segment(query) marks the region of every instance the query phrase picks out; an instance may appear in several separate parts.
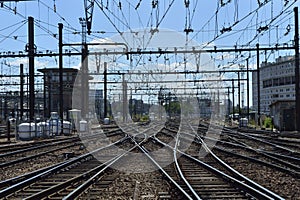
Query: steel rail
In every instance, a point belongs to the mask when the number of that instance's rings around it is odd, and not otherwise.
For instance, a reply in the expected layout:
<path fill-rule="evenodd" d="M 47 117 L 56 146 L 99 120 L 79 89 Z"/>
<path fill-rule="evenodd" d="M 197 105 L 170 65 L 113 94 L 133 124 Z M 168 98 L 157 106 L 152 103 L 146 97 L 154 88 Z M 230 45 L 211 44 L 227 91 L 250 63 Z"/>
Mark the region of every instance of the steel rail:
<path fill-rule="evenodd" d="M 258 154 L 260 154 L 268 158 L 273 159 L 277 161 L 282 164 L 284 164 L 290 167 L 291 168 L 298 170 L 300 170 L 300 167 L 294 165 L 278 158 L 276 157 L 281 157 L 281 158 L 295 162 L 299 162 L 300 160 L 300 158 L 286 155 L 277 153 L 271 152 L 265 150 L 259 149 L 255 149 L 250 146 L 239 141 L 234 141 L 238 143 L 238 144 L 226 141 L 222 141 L 206 136 L 202 136 L 203 138 L 214 141 L 215 142 L 219 142 L 223 144 L 232 146 L 234 147 L 243 148 Z M 214 147 L 220 150 L 224 150 L 222 148 L 216 147 Z M 274 145 L 276 145 L 275 143 Z"/>
<path fill-rule="evenodd" d="M 4 163 L 0 163 L 0 168 L 6 167 L 8 166 L 22 162 L 36 158 L 50 153 L 64 149 L 72 147 L 81 144 L 79 143 L 74 143 L 63 147 L 59 147 L 54 149 L 42 152 L 37 154 L 24 157 L 10 161 Z"/>
<path fill-rule="evenodd" d="M 60 165 L 66 162 L 67 161 L 62 161 L 62 162 L 49 166 L 24 174 L 11 178 L 6 180 L 0 181 L 0 188 L 2 188 L 6 186 L 12 186 L 14 184 L 18 183 L 35 176 L 41 173 L 49 170 L 53 168 L 55 168 Z"/>
<path fill-rule="evenodd" d="M 176 181 L 170 176 L 169 175 L 152 157 L 151 155 L 150 157 L 148 150 L 143 146 L 140 145 L 151 137 L 155 136 L 157 133 L 162 132 L 162 130 L 166 127 L 162 127 L 158 132 L 156 132 L 152 135 L 147 138 L 146 138 L 138 144 L 135 139 L 131 137 L 132 141 L 136 143 L 137 147 L 148 157 L 148 159 L 154 163 L 158 168 L 169 180 L 170 181 L 185 195 L 188 199 L 192 199 L 180 185 L 176 183 Z M 148 128 L 151 129 L 153 129 L 153 127 Z M 148 130 L 144 130 L 145 133 Z M 187 186 L 190 188 L 188 185 Z"/>
<path fill-rule="evenodd" d="M 234 174 L 251 187 L 252 187 L 267 195 L 272 198 L 282 200 L 285 199 L 280 196 L 271 191 L 257 183 L 245 176 L 240 173 L 236 170 L 231 167 L 214 154 L 202 139 L 199 135 L 194 135 L 201 143 L 207 152 L 209 152 L 221 165 Z M 192 126 L 191 128 L 193 128 Z"/>
<path fill-rule="evenodd" d="M 275 144 L 271 142 L 265 141 L 261 139 L 255 138 L 254 136 L 250 136 L 242 133 L 240 131 L 229 129 L 231 128 L 226 127 L 222 127 L 223 129 L 223 133 L 228 134 L 234 134 L 234 136 L 239 135 L 243 135 L 241 136 L 247 137 L 269 145 L 274 147 L 288 152 L 292 154 L 299 153 L 290 149 L 277 144 Z M 268 152 L 260 149 L 256 151 L 258 151 L 266 153 L 271 155 L 278 156 L 286 156 L 288 160 L 290 156 L 290 160 L 296 161 L 296 162 L 300 160 L 299 158 L 291 156 L 281 154 L 277 154 L 272 152 Z M 262 131 L 265 132 L 267 131 Z M 221 142 L 223 141 L 218 141 Z M 206 135 L 205 137 L 207 137 Z"/>
<path fill-rule="evenodd" d="M 32 172 L 27 173 L 16 177 L 11 178 L 6 180 L 0 181 L 0 188 L 5 187 L 5 186 L 14 184 L 18 182 L 20 182 L 24 180 L 32 177 L 38 174 L 48 170 L 62 164 L 66 162 L 67 161 L 63 161 L 63 162 L 58 163 L 54 165 L 48 166 L 50 167 L 45 167 L 41 169 L 36 170 Z M 99 135 L 97 134 L 93 134 L 86 137 L 92 137 Z M 108 131 L 109 134 L 112 131 Z M 65 140 L 64 138 L 63 140 Z M 117 140 L 116 142 L 118 142 Z M 106 135 L 106 132 L 105 133 Z"/>
<path fill-rule="evenodd" d="M 55 142 L 60 141 L 69 140 L 73 138 L 78 138 L 78 136 L 72 136 L 74 137 L 63 138 L 59 138 L 49 139 L 41 141 L 37 141 L 25 143 L 17 144 L 16 143 L 14 144 L 1 145 L 0 148 L 0 152 L 7 152 L 13 150 L 17 150 L 25 148 L 32 146 L 39 145 L 43 145 L 43 144 Z"/>
<path fill-rule="evenodd" d="M 81 161 L 79 160 L 84 160 L 93 155 L 93 154 L 105 149 L 122 142 L 129 138 L 125 137 L 121 139 L 104 147 L 100 148 L 80 156 L 74 159 L 70 160 L 67 161 L 55 166 L 52 168 L 34 176 L 28 179 L 26 179 L 11 186 L 0 191 L 0 198 L 2 198 L 31 184 L 41 179 L 62 169 L 75 163 Z"/>
<path fill-rule="evenodd" d="M 191 156 L 177 149 L 178 153 L 179 153 L 188 158 L 198 163 L 202 166 L 204 167 L 211 172 L 217 175 L 228 182 L 232 184 L 236 187 L 259 199 L 266 199 L 273 200 L 274 198 L 258 190 L 243 182 L 233 177 L 228 175 L 221 171 Z M 157 138 L 152 138 L 163 145 L 168 146 L 169 148 L 173 148 L 167 144 L 163 142 Z M 275 198 L 276 199 L 284 199 L 281 197 L 279 198 Z"/>
<path fill-rule="evenodd" d="M 47 144 L 43 144 L 31 147 L 21 149 L 14 151 L 13 151 L 6 153 L 0 154 L 0 158 L 3 158 L 4 157 L 13 155 L 26 152 L 33 150 L 39 149 L 47 147 L 54 146 L 61 144 L 75 142 L 73 141 L 78 141 L 79 139 L 80 138 L 76 138 L 72 139 L 63 141 L 58 141 L 53 143 Z"/>
<path fill-rule="evenodd" d="M 187 193 L 171 176 L 159 165 L 160 164 L 156 162 L 155 159 L 152 158 L 149 154 L 148 150 L 143 146 L 139 146 L 139 149 L 154 163 L 158 168 L 169 180 L 170 181 L 172 182 L 174 186 L 180 190 L 185 196 L 188 199 L 192 200 L 193 198 L 188 194 Z"/>
<path fill-rule="evenodd" d="M 263 150 L 259 149 L 261 150 L 257 150 L 266 154 L 272 155 L 270 156 L 280 157 L 284 159 L 285 159 L 295 162 L 299 162 L 300 164 L 300 158 L 286 155 L 281 154 L 272 152 L 270 152 Z"/>
<path fill-rule="evenodd" d="M 133 150 L 137 148 L 139 144 L 138 145 L 135 141 L 135 146 L 132 147 L 128 150 L 127 151 L 120 154 L 106 162 L 105 163 L 105 167 L 99 171 L 82 184 L 75 189 L 73 191 L 63 198 L 63 200 L 72 200 L 79 196 L 79 195 L 97 181 L 104 172 L 106 170 L 116 162 L 123 157 Z M 134 141 L 131 137 L 129 138 L 133 141 Z M 34 200 L 33 198 L 32 200 Z"/>
<path fill-rule="evenodd" d="M 183 180 L 189 189 L 193 194 L 196 199 L 201 200 L 200 196 L 197 193 L 188 181 L 183 174 L 183 173 L 180 167 L 178 162 L 177 153 L 178 149 L 179 141 L 180 134 L 177 133 L 176 138 L 175 145 L 173 149 L 173 155 L 176 167 L 178 172 L 180 176 Z"/>
<path fill-rule="evenodd" d="M 289 164 L 288 168 L 293 168 L 293 170 L 287 168 L 283 166 L 281 166 L 271 163 L 248 156 L 246 156 L 229 151 L 218 147 L 215 147 L 217 150 L 233 156 L 242 158 L 243 159 L 258 163 L 271 168 L 276 169 L 282 172 L 290 174 L 293 176 L 298 177 L 300 177 L 300 173 L 297 171 L 296 170 L 300 168 L 294 165 L 290 164 Z M 288 164 L 283 162 L 285 161 L 280 161 L 283 163 L 287 165 Z"/>
<path fill-rule="evenodd" d="M 203 138 L 214 141 L 215 142 L 219 142 L 222 144 L 223 144 L 239 148 L 242 148 L 247 150 L 261 155 L 274 160 L 278 162 L 279 163 L 283 164 L 292 169 L 300 171 L 300 167 L 291 163 L 287 162 L 283 160 L 281 160 L 284 159 L 296 162 L 300 162 L 300 158 L 289 156 L 284 155 L 277 153 L 270 152 L 260 149 L 255 149 L 249 146 L 246 146 L 241 144 L 237 144 L 230 142 L 217 140 L 213 138 L 207 136 L 203 136 Z M 225 149 L 215 146 L 214 148 L 218 150 L 223 151 L 227 153 L 231 153 L 233 152 L 227 151 Z M 253 158 L 254 161 L 257 161 L 263 164 L 266 162 Z M 276 167 L 276 165 L 270 164 L 271 167 Z M 289 169 L 279 168 L 283 170 L 287 170 Z M 295 172 L 289 171 L 286 172 L 293 173 Z M 280 159 L 277 157 L 281 157 L 282 159 Z M 235 154 L 238 155 L 240 154 Z"/>
<path fill-rule="evenodd" d="M 209 148 L 205 149 L 210 152 L 213 157 L 215 157 L 222 165 L 224 167 L 234 174 L 238 175 L 236 176 L 243 179 L 241 180 L 244 181 L 248 184 L 249 184 L 253 187 L 263 191 L 272 196 L 274 196 L 275 199 L 282 199 L 282 197 L 263 187 L 255 182 L 244 176 L 225 163 L 225 162 L 220 159 L 214 154 L 210 150 Z M 197 135 L 190 134 L 186 133 L 187 134 L 192 136 L 193 137 L 197 136 L 195 137 L 201 142 L 200 144 L 204 143 L 205 144 L 203 140 Z M 156 138 L 154 139 L 158 140 L 160 139 Z"/>
<path fill-rule="evenodd" d="M 105 170 L 122 157 L 135 148 L 135 147 L 130 148 L 132 149 L 127 150 L 127 152 L 120 154 L 122 155 L 117 155 L 109 160 L 108 160 L 100 165 L 84 173 L 77 176 L 57 185 L 51 187 L 45 190 L 43 190 L 24 199 L 25 200 L 32 200 L 41 199 L 47 196 L 49 196 L 71 185 L 84 179 L 89 178 L 87 182 L 81 185 L 79 191 L 84 191 L 88 181 L 94 182 L 94 180 L 102 174 Z M 74 199 L 79 195 L 78 193 L 73 191 L 68 195 L 70 195 L 70 199 Z M 81 188 L 85 187 L 84 188 L 84 189 Z"/>
<path fill-rule="evenodd" d="M 293 153 L 297 153 L 296 152 L 288 148 L 275 144 L 271 143 L 272 142 L 265 141 L 261 139 L 256 138 L 252 136 L 247 135 L 238 131 L 235 131 L 234 133 L 234 131 L 227 128 L 223 128 L 226 130 L 230 132 L 230 134 L 232 134 L 241 135 L 247 138 L 248 138 L 261 142 L 265 144 L 267 144 L 274 147 L 282 150 L 287 151 L 293 154 Z"/>
<path fill-rule="evenodd" d="M 128 136 L 135 144 L 135 146 L 123 153 L 119 155 L 117 155 L 114 159 L 110 160 L 112 162 L 106 162 L 107 166 L 97 173 L 91 177 L 85 182 L 75 189 L 73 191 L 63 198 L 64 200 L 71 199 L 71 200 L 76 198 L 77 197 L 84 191 L 89 187 L 95 182 L 99 179 L 99 177 L 103 172 L 106 169 L 113 164 L 122 157 L 126 155 L 131 151 L 138 147 L 141 143 L 148 139 L 146 137 L 138 144 L 134 138 L 130 136 Z M 132 129 L 139 132 L 136 128 L 135 130 L 134 127 L 129 127 Z M 153 127 L 151 127 L 148 129 L 153 129 Z M 147 128 L 144 132 L 148 130 Z M 123 131 L 121 127 L 120 130 L 122 130 Z"/>

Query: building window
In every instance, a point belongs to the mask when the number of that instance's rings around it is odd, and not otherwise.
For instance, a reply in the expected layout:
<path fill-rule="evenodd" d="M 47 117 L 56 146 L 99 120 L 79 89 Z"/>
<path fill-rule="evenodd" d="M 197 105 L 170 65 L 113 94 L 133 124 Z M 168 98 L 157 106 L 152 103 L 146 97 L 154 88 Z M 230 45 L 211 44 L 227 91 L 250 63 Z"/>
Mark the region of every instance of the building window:
<path fill-rule="evenodd" d="M 63 72 L 63 81 L 67 81 L 67 76 L 68 76 L 66 72 Z"/>
<path fill-rule="evenodd" d="M 292 76 L 292 84 L 295 84 L 295 76 Z"/>
<path fill-rule="evenodd" d="M 59 76 L 57 74 L 53 74 L 52 79 L 53 82 L 58 82 L 59 80 Z"/>
<path fill-rule="evenodd" d="M 274 78 L 273 81 L 273 86 L 278 86 L 279 84 L 279 78 Z"/>
<path fill-rule="evenodd" d="M 286 78 L 282 77 L 280 78 L 279 79 L 279 85 L 284 85 L 285 83 L 285 79 Z"/>
<path fill-rule="evenodd" d="M 287 85 L 291 84 L 292 80 L 292 78 L 290 77 L 285 77 L 285 84 Z"/>

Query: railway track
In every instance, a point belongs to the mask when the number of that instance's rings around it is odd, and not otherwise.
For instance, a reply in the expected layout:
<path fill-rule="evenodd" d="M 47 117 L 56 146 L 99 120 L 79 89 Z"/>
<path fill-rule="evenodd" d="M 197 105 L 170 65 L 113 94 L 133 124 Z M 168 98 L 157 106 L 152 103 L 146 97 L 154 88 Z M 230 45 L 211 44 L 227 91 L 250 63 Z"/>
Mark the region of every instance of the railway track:
<path fill-rule="evenodd" d="M 224 162 L 211 151 L 201 137 L 179 131 L 180 126 L 167 122 L 165 128 L 155 124 L 140 126 L 127 126 L 120 129 L 116 127 L 106 127 L 103 137 L 96 140 L 93 135 L 99 136 L 96 129 L 92 135 L 81 135 L 80 138 L 86 138 L 85 145 L 90 152 L 53 165 L 20 176 L 5 180 L 0 182 L 0 199 L 106 199 L 110 198 L 153 199 L 283 199 L 279 196 L 241 174 Z M 208 156 L 200 158 L 199 153 L 201 148 L 209 152 Z M 142 156 L 137 159 L 128 154 L 134 152 Z M 145 173 L 145 169 L 150 166 L 152 171 Z M 128 169 L 133 169 L 134 173 L 128 173 Z M 202 131 L 206 127 L 200 127 Z"/>
<path fill-rule="evenodd" d="M 230 156 L 237 157 L 247 160 L 254 163 L 258 163 L 281 171 L 285 173 L 290 174 L 294 176 L 299 177 L 300 165 L 299 167 L 300 157 L 291 156 L 284 154 L 280 154 L 275 152 L 263 150 L 264 149 L 258 148 L 258 149 L 250 146 L 243 142 L 235 139 L 227 140 L 227 138 L 221 140 L 205 136 L 201 137 L 207 141 L 210 141 L 217 144 L 213 148 L 213 150 Z"/>
<path fill-rule="evenodd" d="M 228 136 L 226 133 L 220 136 L 221 139 L 210 138 L 201 132 L 202 138 L 207 141 L 211 140 L 216 144 L 212 149 L 215 154 L 235 169 L 242 173 L 256 182 L 288 199 L 292 199 L 296 196 L 300 195 L 297 189 L 294 188 L 300 187 L 299 174 L 299 157 L 287 155 L 290 149 L 286 147 L 279 146 L 279 149 L 284 149 L 283 154 L 279 153 L 278 149 L 276 149 L 276 145 L 270 142 L 257 144 L 253 146 L 249 146 L 253 141 L 243 140 L 239 140 L 239 137 L 230 136 L 232 140 L 227 140 Z M 270 145 L 274 147 L 266 150 L 262 147 L 265 145 Z M 294 185 L 291 187 L 287 187 L 287 185 Z M 261 148 L 254 148 L 259 146 Z"/>
<path fill-rule="evenodd" d="M 262 149 L 266 151 L 279 152 L 277 153 L 284 154 L 290 156 L 300 157 L 300 152 L 299 141 L 290 141 L 288 142 L 285 140 L 269 137 L 263 136 L 265 135 L 253 134 L 250 130 L 250 134 L 244 131 L 242 132 L 238 130 L 234 130 L 226 128 L 224 128 L 223 134 L 230 136 L 229 138 L 234 138 L 234 140 L 242 143 L 257 149 Z"/>
<path fill-rule="evenodd" d="M 263 139 L 260 137 L 255 137 L 253 134 L 249 135 L 245 133 L 235 132 L 231 130 L 225 129 L 225 133 L 227 136 L 226 140 L 228 145 L 232 147 L 239 148 L 248 149 L 248 152 L 252 150 L 256 152 L 256 154 L 260 154 L 260 156 L 263 156 L 270 160 L 274 163 L 279 163 L 277 164 L 282 165 L 286 168 L 291 168 L 299 172 L 300 152 L 287 146 L 282 143 L 280 144 L 269 139 Z M 291 146 L 295 146 L 295 144 L 291 145 Z M 299 147 L 299 141 L 298 144 Z"/>
<path fill-rule="evenodd" d="M 300 150 L 299 145 L 299 137 L 297 137 L 297 134 L 289 134 L 279 133 L 267 130 L 260 130 L 252 129 L 242 128 L 237 130 L 239 131 L 239 132 L 247 134 L 247 135 L 262 139 L 273 143 L 276 144 L 287 147 L 292 149 L 295 148 L 295 150 Z"/>
<path fill-rule="evenodd" d="M 270 198 L 281 199 L 281 197 L 262 187 L 255 183 L 251 182 L 251 180 L 246 180 L 252 185 L 244 184 L 245 180 L 239 180 L 229 175 L 222 172 L 214 167 L 207 164 L 185 153 L 180 151 L 176 148 L 179 142 L 176 142 L 174 147 L 166 144 L 169 143 L 171 138 L 174 133 L 172 133 L 167 135 L 166 139 L 167 137 L 166 143 L 159 140 L 155 136 L 154 141 L 150 146 L 147 144 L 144 146 L 145 150 L 150 152 L 158 147 L 152 147 L 158 144 L 165 145 L 170 148 L 169 156 L 166 159 L 165 157 L 159 158 L 153 158 L 154 160 L 158 160 L 158 163 L 163 162 L 171 156 L 173 150 L 175 164 L 176 168 L 170 169 L 170 165 L 167 169 L 173 178 L 178 181 L 181 180 L 180 184 L 184 187 L 183 182 L 185 183 L 185 187 L 189 189 L 189 194 L 192 198 L 217 199 L 230 199 L 243 198 L 247 199 L 251 197 L 262 198 Z M 177 158 L 178 153 L 182 156 Z M 216 185 L 214 185 L 214 181 L 216 181 Z M 203 179 L 202 177 L 208 177 Z M 219 193 L 217 191 L 223 191 Z M 180 174 L 180 177 L 177 175 Z"/>
<path fill-rule="evenodd" d="M 20 149 L 13 151 L 8 152 L 1 154 L 0 155 L 0 162 L 1 160 L 0 166 L 1 168 L 6 167 L 11 167 L 12 165 L 33 159 L 61 150 L 80 145 L 80 141 L 79 138 L 72 138 L 68 140 L 54 142 L 42 145 L 37 145 L 30 147 Z"/>
<path fill-rule="evenodd" d="M 62 136 L 64 137 L 59 137 L 48 139 L 39 140 L 29 141 L 14 143 L 7 144 L 3 145 L 0 145 L 0 155 L 11 152 L 14 152 L 19 150 L 28 149 L 32 147 L 42 146 L 45 145 L 57 142 L 63 142 L 63 141 L 78 138 L 77 136 L 68 136 L 66 137 Z"/>
<path fill-rule="evenodd" d="M 255 162 L 259 162 L 262 161 L 262 163 L 268 165 L 268 163 L 278 164 L 278 166 L 274 165 L 273 168 L 285 168 L 287 173 L 293 173 L 293 171 L 299 171 L 300 154 L 296 151 L 285 146 L 280 145 L 271 141 L 262 139 L 265 136 L 255 138 L 254 134 L 248 135 L 235 130 L 224 128 L 221 134 L 215 134 L 219 136 L 215 137 L 206 136 L 207 126 L 205 125 L 199 125 L 198 132 L 199 136 L 203 139 L 218 144 L 214 148 L 220 151 L 223 151 L 236 156 L 240 155 L 242 157 L 251 159 Z M 291 146 L 295 146 L 296 143 Z M 267 162 L 263 162 L 264 160 Z"/>
<path fill-rule="evenodd" d="M 49 169 L 45 169 L 41 170 L 41 173 L 38 173 L 32 178 L 27 179 L 23 177 L 21 181 L 16 179 L 1 183 L 2 185 L 10 183 L 16 183 L 0 191 L 0 197 L 8 199 L 14 198 L 31 199 L 41 199 L 45 198 L 50 199 L 73 199 L 82 195 L 81 199 L 87 199 L 83 195 L 88 194 L 88 198 L 94 195 L 99 195 L 98 191 L 107 189 L 110 184 L 116 180 L 117 174 L 121 174 L 110 167 L 112 165 L 122 159 L 128 161 L 128 158 L 124 157 L 128 152 L 133 150 L 138 144 L 133 136 L 130 141 L 134 142 L 135 146 L 131 144 L 129 148 L 128 145 L 129 136 L 113 144 L 115 145 L 118 143 L 120 145 L 115 154 L 109 147 L 110 145 L 96 151 L 101 151 L 102 161 L 94 160 L 95 152 L 80 157 Z M 153 197 L 161 199 L 165 199 L 169 197 L 173 199 L 178 196 L 178 191 L 171 189 L 169 184 L 162 178 L 157 181 L 158 173 L 159 172 L 155 171 L 149 175 L 149 179 L 152 178 L 156 183 L 160 183 L 162 191 L 155 190 L 151 194 L 139 190 L 144 188 L 140 183 L 144 175 L 140 179 L 140 181 L 134 181 L 134 189 L 132 193 L 133 197 L 137 198 L 142 196 L 146 198 Z M 118 151 L 123 148 L 127 147 L 127 151 L 121 151 L 121 155 Z M 88 188 L 93 184 L 94 186 L 85 193 L 83 192 Z M 97 182 L 98 178 L 102 181 Z M 174 190 L 176 192 L 169 193 Z M 141 142 L 147 139 L 145 138 Z M 144 160 L 142 163 L 146 163 Z M 149 164 L 149 159 L 147 164 Z"/>
<path fill-rule="evenodd" d="M 94 151 L 62 163 L 51 168 L 41 171 L 34 176 L 30 178 L 22 178 L 21 182 L 15 179 L 13 182 L 9 180 L 1 182 L 1 185 L 6 185 L 13 184 L 0 191 L 0 198 L 9 199 L 41 199 L 46 197 L 49 199 L 60 199 L 71 190 L 83 181 L 101 171 L 108 168 L 107 166 L 120 156 L 116 150 L 115 145 L 119 145 L 123 149 L 130 149 L 134 145 L 127 143 L 125 138 L 120 140 L 105 147 L 98 149 Z M 93 157 L 100 152 L 103 160 Z"/>
<path fill-rule="evenodd" d="M 169 148 L 169 155 L 167 158 L 163 156 L 154 156 L 153 159 L 160 165 L 165 166 L 165 160 L 170 158 L 172 154 L 179 156 L 178 154 L 181 154 L 179 158 L 173 158 L 177 160 L 178 164 L 174 163 L 163 168 L 166 174 L 172 179 L 185 191 L 187 195 L 186 197 L 190 199 L 248 199 L 252 197 L 256 197 L 259 199 L 263 198 L 268 199 L 268 197 L 261 193 L 257 191 L 253 188 L 231 177 L 209 165 L 188 155 L 188 154 L 174 153 L 172 148 Z M 157 140 L 156 143 L 146 144 L 142 147 L 151 154 L 152 146 L 158 142 Z"/>
<path fill-rule="evenodd" d="M 139 157 L 125 156 L 113 164 L 110 173 L 106 173 L 101 176 L 91 178 L 68 195 L 64 199 L 138 199 L 177 199 L 182 196 L 180 191 L 166 180 L 164 176 L 159 172 L 153 164 L 137 147 L 133 152 L 138 153 Z M 152 171 L 145 172 L 144 167 L 149 168 L 149 164 L 152 168 Z M 112 170 L 117 169 L 119 170 Z"/>
<path fill-rule="evenodd" d="M 87 152 L 86 146 L 83 145 L 83 141 L 88 144 L 94 148 L 98 146 L 102 147 L 119 139 L 125 136 L 117 130 L 109 130 L 105 133 L 101 132 L 96 128 L 94 131 L 88 134 L 78 137 L 65 138 L 61 141 L 56 141 L 51 143 L 47 142 L 43 143 L 39 143 L 36 145 L 31 144 L 30 147 L 21 145 L 23 148 L 17 148 L 16 146 L 17 150 L 0 154 L 0 159 L 2 159 L 1 168 L 0 166 L 1 180 L 8 179 L 43 168 L 47 166 L 62 162 L 72 157 L 78 156 Z M 96 145 L 93 143 L 97 143 Z"/>

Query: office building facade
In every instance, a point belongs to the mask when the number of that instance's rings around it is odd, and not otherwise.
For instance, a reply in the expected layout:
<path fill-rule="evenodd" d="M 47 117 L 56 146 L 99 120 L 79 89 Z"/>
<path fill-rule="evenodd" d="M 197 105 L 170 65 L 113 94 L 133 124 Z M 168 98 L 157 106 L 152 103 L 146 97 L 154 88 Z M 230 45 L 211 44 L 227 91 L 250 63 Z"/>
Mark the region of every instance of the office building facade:
<path fill-rule="evenodd" d="M 258 112 L 258 98 L 260 99 L 260 113 L 270 115 L 270 105 L 278 101 L 288 101 L 295 100 L 295 61 L 294 56 L 285 56 L 283 57 L 278 57 L 273 63 L 267 62 L 263 62 L 260 67 L 260 96 L 258 97 L 257 83 L 257 72 L 252 73 L 253 105 L 253 109 Z"/>

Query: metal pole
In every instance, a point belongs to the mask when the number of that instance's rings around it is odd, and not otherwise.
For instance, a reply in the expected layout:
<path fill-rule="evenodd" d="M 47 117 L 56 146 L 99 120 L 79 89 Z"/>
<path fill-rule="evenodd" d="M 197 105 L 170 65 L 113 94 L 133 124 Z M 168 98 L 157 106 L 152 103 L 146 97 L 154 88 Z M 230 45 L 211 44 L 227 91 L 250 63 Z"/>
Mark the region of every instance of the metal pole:
<path fill-rule="evenodd" d="M 4 117 L 6 121 L 8 117 L 8 103 L 7 98 L 8 100 L 8 94 L 6 93 L 4 101 Z"/>
<path fill-rule="evenodd" d="M 127 122 L 127 117 L 128 111 L 127 113 L 128 107 L 127 92 L 127 84 L 125 80 L 125 76 L 123 73 L 122 77 L 123 89 L 122 87 L 123 91 L 123 95 L 122 99 L 123 107 L 123 122 Z"/>
<path fill-rule="evenodd" d="M 43 116 L 45 120 L 46 117 L 46 113 L 47 107 L 46 103 L 47 105 L 46 94 L 46 89 L 47 79 L 46 81 L 47 77 L 45 72 L 43 75 L 44 81 L 43 96 L 44 99 L 43 100 L 44 105 L 43 108 Z M 50 89 L 48 88 L 47 88 L 48 90 Z"/>
<path fill-rule="evenodd" d="M 227 109 L 227 118 L 230 114 L 230 88 L 229 87 L 227 88 L 228 92 L 227 90 L 228 97 L 228 101 L 226 102 L 228 102 Z"/>
<path fill-rule="evenodd" d="M 218 117 L 220 113 L 220 97 L 219 90 L 217 90 L 217 113 Z"/>
<path fill-rule="evenodd" d="M 234 110 L 234 105 L 235 103 L 234 98 L 235 98 L 234 94 L 235 96 L 234 91 L 234 81 L 232 78 L 232 92 L 233 106 L 233 112 L 232 113 L 234 118 L 234 113 L 235 111 Z"/>
<path fill-rule="evenodd" d="M 51 86 L 52 73 L 50 72 L 51 73 L 48 77 L 47 84 L 48 82 L 48 116 L 50 119 L 52 108 L 52 94 L 53 96 L 52 91 L 52 84 Z"/>
<path fill-rule="evenodd" d="M 60 111 L 59 109 L 61 124 L 61 135 L 63 132 L 63 110 L 64 112 L 63 105 L 63 86 L 63 54 L 62 56 L 63 50 L 63 43 L 62 41 L 63 37 L 62 32 L 63 28 L 63 24 L 61 23 L 58 24 L 59 32 L 59 105 Z"/>
<path fill-rule="evenodd" d="M 7 119 L 7 141 L 10 142 L 10 121 L 11 120 Z"/>
<path fill-rule="evenodd" d="M 22 122 L 24 110 L 24 65 L 22 64 L 20 64 L 20 118 L 21 122 Z"/>
<path fill-rule="evenodd" d="M 81 82 L 82 90 L 82 111 L 81 113 L 83 118 L 86 118 L 88 113 L 89 107 L 89 84 L 88 79 L 89 81 L 88 68 L 88 53 L 89 55 L 88 49 L 88 45 L 86 42 L 86 20 L 79 17 L 80 23 L 82 26 L 82 58 L 81 56 L 82 62 L 82 68 L 81 66 L 82 76 Z"/>
<path fill-rule="evenodd" d="M 88 78 L 89 77 L 88 70 L 88 45 L 84 44 L 83 43 L 82 54 L 82 58 L 81 77 L 81 99 L 82 111 L 81 113 L 83 118 L 86 118 L 88 113 L 88 102 L 89 88 L 88 83 L 89 85 Z"/>
<path fill-rule="evenodd" d="M 250 94 L 249 91 L 250 93 L 249 84 L 249 58 L 246 59 L 247 74 L 247 118 L 249 121 L 249 116 L 250 102 L 249 103 L 250 98 Z"/>
<path fill-rule="evenodd" d="M 296 7 L 294 8 L 295 20 L 295 34 L 294 38 L 295 46 L 295 87 L 296 95 L 295 93 L 296 99 L 296 122 L 295 120 L 296 127 L 296 131 L 300 131 L 300 93 L 299 88 L 300 90 L 299 79 L 299 33 L 298 14 L 298 7 Z"/>
<path fill-rule="evenodd" d="M 260 72 L 259 67 L 260 63 L 259 52 L 259 44 L 256 44 L 257 52 L 257 106 L 258 122 L 258 126 L 261 126 L 260 121 Z"/>
<path fill-rule="evenodd" d="M 241 116 L 241 103 L 240 105 L 241 101 L 241 91 L 240 87 L 241 89 L 240 78 L 240 72 L 238 72 L 238 105 L 239 119 Z"/>
<path fill-rule="evenodd" d="M 27 94 L 26 99 L 27 103 L 26 114 L 27 121 L 29 121 L 30 120 L 29 115 L 29 109 L 28 111 L 29 107 L 29 95 L 30 97 L 29 92 L 29 75 L 27 72 L 27 74 L 26 81 L 27 79 L 26 88 L 26 96 Z"/>
<path fill-rule="evenodd" d="M 32 17 L 28 17 L 28 47 L 29 65 L 29 111 L 30 115 L 29 117 L 30 121 L 34 121 L 34 116 L 35 102 L 34 79 L 34 55 L 35 51 L 34 42 L 34 18 Z"/>
<path fill-rule="evenodd" d="M 104 118 L 108 117 L 107 116 L 107 62 L 104 62 Z"/>

